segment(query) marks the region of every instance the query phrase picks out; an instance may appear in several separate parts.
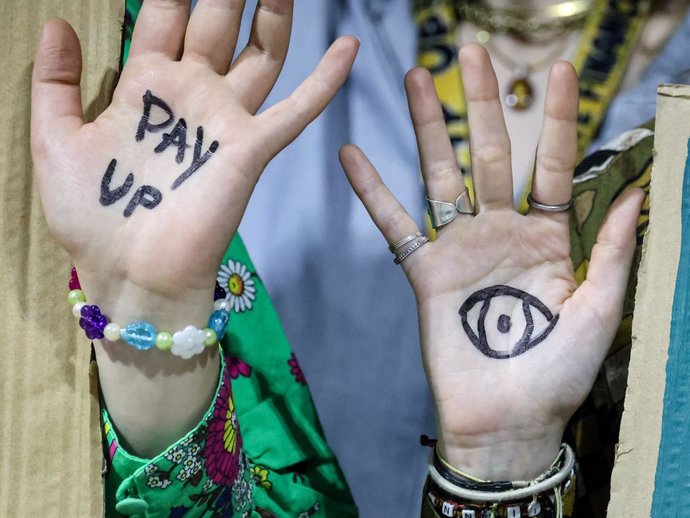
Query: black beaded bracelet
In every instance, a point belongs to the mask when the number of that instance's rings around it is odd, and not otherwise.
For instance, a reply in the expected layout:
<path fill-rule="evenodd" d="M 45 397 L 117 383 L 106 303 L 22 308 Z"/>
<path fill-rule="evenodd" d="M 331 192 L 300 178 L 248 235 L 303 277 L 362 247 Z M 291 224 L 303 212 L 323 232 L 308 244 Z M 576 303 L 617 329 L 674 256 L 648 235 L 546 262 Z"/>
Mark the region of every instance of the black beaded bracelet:
<path fill-rule="evenodd" d="M 426 517 L 432 514 L 427 511 L 433 511 L 435 516 L 453 518 L 558 518 L 559 512 L 554 493 L 550 491 L 542 493 L 531 498 L 507 502 L 472 502 L 462 499 L 443 490 L 429 477 L 425 485 L 423 507 L 427 512 L 422 515 Z M 574 478 L 570 478 L 561 489 L 565 509 L 572 508 L 570 502 L 574 500 Z M 565 510 L 561 510 L 559 515 L 563 518 L 571 518 Z"/>

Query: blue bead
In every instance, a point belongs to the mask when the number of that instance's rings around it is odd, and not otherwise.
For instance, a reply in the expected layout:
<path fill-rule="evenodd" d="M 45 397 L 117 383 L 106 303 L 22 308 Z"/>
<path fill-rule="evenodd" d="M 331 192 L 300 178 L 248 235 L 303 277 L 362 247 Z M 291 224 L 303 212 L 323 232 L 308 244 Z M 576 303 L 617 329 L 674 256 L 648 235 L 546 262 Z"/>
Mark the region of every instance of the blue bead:
<path fill-rule="evenodd" d="M 121 331 L 121 339 L 131 346 L 139 350 L 148 350 L 155 346 L 157 331 L 155 327 L 151 323 L 145 322 L 137 322 L 129 325 Z"/>
<path fill-rule="evenodd" d="M 229 320 L 230 314 L 229 312 L 219 310 L 215 310 L 211 315 L 209 319 L 208 328 L 209 328 L 216 332 L 219 341 L 222 339 L 225 333 L 225 330 Z"/>

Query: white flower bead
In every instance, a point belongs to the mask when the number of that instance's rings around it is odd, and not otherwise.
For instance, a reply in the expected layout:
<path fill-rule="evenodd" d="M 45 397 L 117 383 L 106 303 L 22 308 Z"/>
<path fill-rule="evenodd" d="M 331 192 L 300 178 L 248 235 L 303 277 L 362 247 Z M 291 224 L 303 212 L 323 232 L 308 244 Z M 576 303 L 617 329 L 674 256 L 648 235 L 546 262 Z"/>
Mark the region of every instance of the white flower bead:
<path fill-rule="evenodd" d="M 219 311 L 223 311 L 228 312 L 231 310 L 231 306 L 230 302 L 224 299 L 219 299 L 214 302 L 214 310 Z"/>
<path fill-rule="evenodd" d="M 86 302 L 78 302 L 72 306 L 72 312 L 75 318 L 81 318 L 81 311 L 84 306 L 86 306 Z"/>
<path fill-rule="evenodd" d="M 114 323 L 109 323 L 104 329 L 104 335 L 106 339 L 112 342 L 116 342 L 120 339 L 121 327 Z"/>
<path fill-rule="evenodd" d="M 194 356 L 201 353 L 205 348 L 204 341 L 206 337 L 204 331 L 190 325 L 183 330 L 173 334 L 173 344 L 171 350 L 172 353 L 184 359 L 189 359 Z"/>

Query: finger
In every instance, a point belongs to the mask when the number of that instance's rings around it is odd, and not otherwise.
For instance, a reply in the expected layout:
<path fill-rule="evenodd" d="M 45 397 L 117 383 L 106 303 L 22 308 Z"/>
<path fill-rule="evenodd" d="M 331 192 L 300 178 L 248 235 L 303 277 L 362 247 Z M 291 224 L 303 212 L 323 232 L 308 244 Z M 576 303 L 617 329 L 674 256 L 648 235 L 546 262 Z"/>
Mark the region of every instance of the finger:
<path fill-rule="evenodd" d="M 161 54 L 171 59 L 175 60 L 179 58 L 182 51 L 185 31 L 189 17 L 190 5 L 190 0 L 144 0 L 134 29 L 130 51 L 130 58 L 146 54 Z"/>
<path fill-rule="evenodd" d="M 375 169 L 362 151 L 354 145 L 347 145 L 340 150 L 340 160 L 347 177 L 353 189 L 362 202 L 377 227 L 390 245 L 407 236 L 419 232 L 417 224 L 400 204 L 383 182 Z"/>
<path fill-rule="evenodd" d="M 459 56 L 467 105 L 472 163 L 472 175 L 475 194 L 477 213 L 482 209 L 497 209 L 514 208 L 513 194 L 511 156 L 510 142 L 506 127 L 501 104 L 497 80 L 488 54 L 484 48 L 476 44 L 468 44 L 461 49 Z"/>
<path fill-rule="evenodd" d="M 537 152 L 535 173 L 532 184 L 532 197 L 543 204 L 556 205 L 568 203 L 571 199 L 573 174 L 577 158 L 578 85 L 576 73 L 572 65 L 566 62 L 561 62 L 554 65 L 550 73 L 546 96 L 543 126 Z M 553 216 L 560 217 L 564 223 L 568 222 L 568 213 L 543 213 Z"/>
<path fill-rule="evenodd" d="M 405 79 L 409 108 L 417 140 L 421 167 L 428 197 L 432 199 L 454 203 L 456 199 L 466 188 L 451 144 L 442 110 L 431 75 L 425 68 L 415 68 L 408 73 Z"/>
<path fill-rule="evenodd" d="M 202 62 L 207 64 L 218 73 L 224 75 L 228 71 L 234 52 L 240 28 L 242 16 L 246 0 L 199 0 L 190 18 L 185 38 L 183 59 L 189 59 Z"/>
<path fill-rule="evenodd" d="M 260 0 L 253 21 L 249 43 L 239 56 L 231 68 L 228 78 L 233 86 L 233 90 L 238 93 L 242 103 L 250 113 L 256 113 L 268 96 L 278 78 L 287 54 L 292 27 L 293 7 L 293 0 Z"/>
<path fill-rule="evenodd" d="M 624 192 L 612 205 L 598 233 L 596 243 L 593 248 L 585 282 L 576 290 L 575 295 L 583 298 L 584 304 L 596 311 L 602 321 L 619 321 L 622 303 L 626 292 L 631 263 L 636 245 L 636 230 L 641 207 L 645 196 L 644 191 L 635 188 Z"/>
<path fill-rule="evenodd" d="M 81 48 L 77 35 L 66 21 L 59 19 L 51 19 L 44 25 L 41 32 L 33 70 L 32 91 L 31 127 L 34 150 L 38 151 L 46 145 L 48 140 L 54 141 L 75 131 L 83 125 L 83 114 L 81 100 L 80 82 L 82 66 Z"/>
<path fill-rule="evenodd" d="M 258 116 L 259 124 L 263 126 L 263 132 L 266 137 L 266 145 L 265 149 L 268 154 L 265 158 L 269 160 L 290 143 L 324 110 L 348 77 L 359 46 L 359 41 L 352 36 L 340 37 L 333 43 L 315 70 L 289 97 Z"/>

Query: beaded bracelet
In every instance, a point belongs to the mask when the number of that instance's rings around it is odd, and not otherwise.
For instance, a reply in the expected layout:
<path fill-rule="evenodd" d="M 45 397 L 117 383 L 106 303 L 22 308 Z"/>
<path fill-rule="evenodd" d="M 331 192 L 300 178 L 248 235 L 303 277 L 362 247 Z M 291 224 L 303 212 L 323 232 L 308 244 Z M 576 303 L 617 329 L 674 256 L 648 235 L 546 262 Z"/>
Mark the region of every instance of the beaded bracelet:
<path fill-rule="evenodd" d="M 230 316 L 231 305 L 225 298 L 224 290 L 216 284 L 214 310 L 209 319 L 208 328 L 202 329 L 189 325 L 180 331 L 173 333 L 158 331 L 154 325 L 146 321 L 136 322 L 123 327 L 109 320 L 97 305 L 88 305 L 75 269 L 73 267 L 69 285 L 68 301 L 72 307 L 72 314 L 79 319 L 79 324 L 90 340 L 105 339 L 114 342 L 121 340 L 137 350 L 148 350 L 154 347 L 162 351 L 168 351 L 184 359 L 189 359 L 202 352 L 205 348 L 214 346 L 223 338 Z"/>
<path fill-rule="evenodd" d="M 564 515 L 564 495 L 572 490 L 574 478 L 574 454 L 568 444 L 563 444 L 557 457 L 549 468 L 536 479 L 529 481 L 484 481 L 466 474 L 451 466 L 443 459 L 435 448 L 429 460 L 429 478 L 425 493 L 428 499 L 427 504 L 443 516 L 467 518 L 482 518 L 487 515 L 496 518 L 519 518 L 523 517 L 560 518 Z"/>
<path fill-rule="evenodd" d="M 441 488 L 430 476 L 424 488 L 423 508 L 430 510 L 427 514 L 433 516 L 456 518 L 563 518 L 569 516 L 564 510 L 563 500 L 573 500 L 575 487 L 574 479 L 568 479 L 559 490 L 559 499 L 553 492 L 543 492 L 528 498 L 517 499 L 501 502 L 490 501 L 482 502 L 464 499 Z"/>

